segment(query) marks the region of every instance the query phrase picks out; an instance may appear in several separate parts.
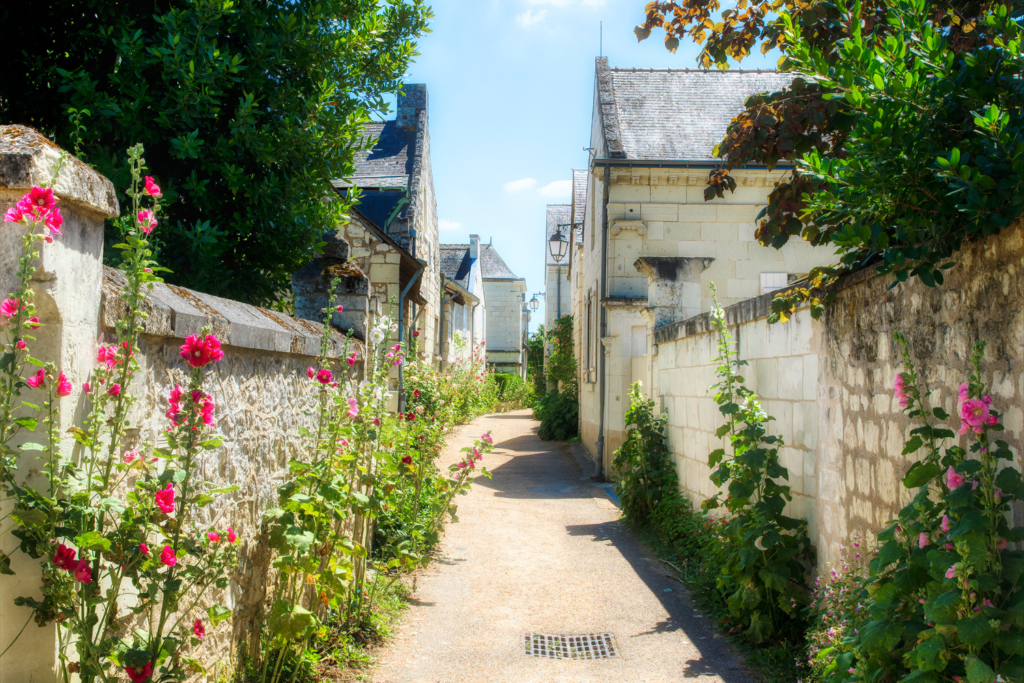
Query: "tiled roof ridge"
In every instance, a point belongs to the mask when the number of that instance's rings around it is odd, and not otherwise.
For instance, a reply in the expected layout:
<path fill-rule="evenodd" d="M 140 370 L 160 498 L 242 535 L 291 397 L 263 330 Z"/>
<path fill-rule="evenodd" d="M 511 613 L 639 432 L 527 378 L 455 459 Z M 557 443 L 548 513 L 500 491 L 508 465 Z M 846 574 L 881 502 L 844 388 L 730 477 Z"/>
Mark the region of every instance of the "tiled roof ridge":
<path fill-rule="evenodd" d="M 608 67 L 608 71 L 617 72 L 644 73 L 649 72 L 690 73 L 723 74 L 721 75 L 759 73 L 763 74 L 780 73 L 793 73 L 791 72 L 786 72 L 775 69 L 729 69 L 725 70 L 713 69 L 688 68 L 654 68 L 632 67 Z"/>

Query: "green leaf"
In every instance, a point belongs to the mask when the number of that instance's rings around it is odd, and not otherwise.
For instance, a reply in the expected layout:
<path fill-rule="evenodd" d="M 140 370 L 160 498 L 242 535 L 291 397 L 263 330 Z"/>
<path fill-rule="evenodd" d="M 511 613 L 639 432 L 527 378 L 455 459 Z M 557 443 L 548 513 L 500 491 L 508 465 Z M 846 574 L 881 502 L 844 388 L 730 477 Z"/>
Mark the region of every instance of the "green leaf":
<path fill-rule="evenodd" d="M 959 620 L 956 625 L 957 629 L 957 633 L 961 641 L 975 648 L 980 648 L 990 640 L 994 633 L 986 618 L 969 618 Z"/>
<path fill-rule="evenodd" d="M 315 622 L 313 614 L 299 605 L 294 605 L 284 600 L 278 600 L 273 605 L 267 620 L 268 631 L 274 636 L 287 642 L 301 639 L 311 634 L 315 629 Z"/>
<path fill-rule="evenodd" d="M 762 643 L 768 639 L 774 631 L 774 627 L 769 616 L 762 614 L 757 610 L 752 615 L 750 623 L 746 631 L 744 632 L 747 638 L 756 644 Z"/>
<path fill-rule="evenodd" d="M 976 657 L 969 657 L 966 668 L 967 678 L 969 683 L 994 683 L 996 675 L 989 665 Z"/>
<path fill-rule="evenodd" d="M 889 652 L 898 643 L 903 632 L 903 628 L 900 624 L 887 620 L 871 621 L 860 630 L 861 640 L 863 647 L 872 652 Z"/>
<path fill-rule="evenodd" d="M 21 444 L 20 448 L 24 451 L 46 451 L 45 447 L 41 444 L 33 442 L 26 442 L 28 443 Z"/>
<path fill-rule="evenodd" d="M 936 635 L 931 638 L 917 645 L 912 652 L 912 656 L 922 671 L 941 671 L 945 668 L 946 664 L 942 657 L 946 647 L 944 639 L 940 635 Z"/>
<path fill-rule="evenodd" d="M 35 509 L 28 509 L 24 510 L 16 510 L 11 513 L 12 517 L 22 526 L 32 528 L 39 528 L 46 524 L 48 520 L 46 515 L 43 511 Z"/>
<path fill-rule="evenodd" d="M 230 618 L 232 614 L 231 610 L 219 605 L 214 605 L 207 609 L 208 618 L 210 622 L 211 626 L 215 626 L 226 619 Z"/>
<path fill-rule="evenodd" d="M 111 547 L 111 542 L 96 531 L 89 531 L 80 535 L 75 538 L 75 543 L 80 549 L 87 550 L 100 549 L 104 551 L 109 551 Z"/>
<path fill-rule="evenodd" d="M 30 431 L 35 431 L 38 425 L 38 421 L 37 418 L 29 417 L 24 417 L 13 420 L 14 423 Z"/>
<path fill-rule="evenodd" d="M 916 462 L 908 471 L 902 480 L 905 488 L 917 488 L 932 480 L 941 471 L 941 467 L 935 463 Z M 917 439 L 920 448 L 920 439 L 915 435 L 912 440 Z M 908 455 L 907 449 L 905 449 L 903 454 Z M 907 443 L 909 448 L 910 442 Z"/>

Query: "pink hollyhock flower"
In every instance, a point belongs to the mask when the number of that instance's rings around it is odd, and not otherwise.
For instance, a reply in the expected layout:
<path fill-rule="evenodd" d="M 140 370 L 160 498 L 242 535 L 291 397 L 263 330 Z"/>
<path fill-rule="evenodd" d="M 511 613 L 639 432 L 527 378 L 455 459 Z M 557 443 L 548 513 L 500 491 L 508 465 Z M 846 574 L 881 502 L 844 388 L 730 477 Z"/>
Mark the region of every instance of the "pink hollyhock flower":
<path fill-rule="evenodd" d="M 986 598 L 986 599 L 983 600 L 983 606 L 987 607 L 994 608 L 994 604 L 990 601 L 992 600 Z"/>
<path fill-rule="evenodd" d="M 152 663 L 147 663 L 141 667 L 125 667 L 125 672 L 133 683 L 142 683 L 151 677 L 152 673 Z"/>
<path fill-rule="evenodd" d="M 60 228 L 62 227 L 64 220 L 62 215 L 58 209 L 55 208 L 47 214 L 45 221 L 46 228 L 51 232 L 59 236 L 62 235 Z"/>
<path fill-rule="evenodd" d="M 927 536 L 928 535 L 922 532 L 919 537 L 919 548 L 925 548 L 929 541 Z"/>
<path fill-rule="evenodd" d="M 17 204 L 17 208 L 23 213 L 36 217 L 41 217 L 54 208 L 56 203 L 52 189 L 36 187 L 33 187 L 30 192 L 23 196 Z"/>
<path fill-rule="evenodd" d="M 63 372 L 60 372 L 58 379 L 56 394 L 59 397 L 66 397 L 72 393 L 72 388 L 71 384 L 67 379 Z"/>
<path fill-rule="evenodd" d="M 133 683 L 141 683 L 149 678 L 153 675 L 153 666 L 147 660 L 144 667 L 125 667 L 125 672 Z"/>
<path fill-rule="evenodd" d="M 79 562 L 74 572 L 75 579 L 84 584 L 92 583 L 92 571 L 88 564 L 87 560 L 83 559 L 79 561 Z"/>
<path fill-rule="evenodd" d="M 160 510 L 165 513 L 170 513 L 174 511 L 175 507 L 175 492 L 172 483 L 169 482 L 166 486 L 166 488 L 155 493 L 155 503 Z"/>
<path fill-rule="evenodd" d="M 97 350 L 97 362 L 105 363 L 110 370 L 117 365 L 116 349 L 113 346 L 109 347 L 101 347 Z"/>
<path fill-rule="evenodd" d="M 344 307 L 342 305 L 338 305 L 336 308 L 336 312 L 341 313 L 344 311 Z"/>
<path fill-rule="evenodd" d="M 1008 544 L 1007 539 L 1001 537 L 998 541 L 996 546 L 998 550 L 1003 550 L 1007 548 Z"/>
<path fill-rule="evenodd" d="M 413 337 L 415 338 L 419 336 L 419 332 L 418 329 L 413 331 Z"/>
<path fill-rule="evenodd" d="M 493 444 L 493 440 L 490 434 L 491 433 L 486 433 L 481 436 L 481 440 L 482 440 L 489 444 Z"/>
<path fill-rule="evenodd" d="M 474 456 L 474 460 L 478 461 L 482 459 L 482 456 L 477 448 L 474 447 L 472 453 L 473 451 Z"/>
<path fill-rule="evenodd" d="M 55 554 L 52 560 L 55 565 L 66 571 L 72 571 L 77 568 L 76 551 L 68 547 L 63 544 L 59 544 L 55 550 Z"/>
<path fill-rule="evenodd" d="M 969 399 L 961 405 L 961 418 L 964 424 L 968 425 L 972 428 L 979 427 L 984 424 L 989 414 L 988 407 L 981 399 Z"/>
<path fill-rule="evenodd" d="M 193 625 L 193 632 L 197 638 L 202 639 L 205 637 L 205 628 L 201 619 L 197 618 Z"/>
<path fill-rule="evenodd" d="M 207 396 L 205 400 L 203 401 L 201 409 L 201 417 L 205 425 L 214 427 L 215 423 L 213 416 L 215 405 L 211 397 Z"/>
<path fill-rule="evenodd" d="M 84 395 L 85 394 L 91 394 L 92 390 L 91 386 L 89 382 L 84 382 L 82 386 Z"/>
<path fill-rule="evenodd" d="M 216 542 L 220 542 L 221 538 L 219 534 L 212 531 L 207 533 L 207 538 L 208 536 L 209 541 L 216 543 Z"/>
<path fill-rule="evenodd" d="M 955 578 L 956 568 L 957 570 L 957 564 L 953 564 L 945 573 L 945 578 L 950 579 Z"/>
<path fill-rule="evenodd" d="M 943 516 L 940 527 L 943 532 L 948 532 L 950 529 L 950 520 L 948 516 L 944 515 Z"/>
<path fill-rule="evenodd" d="M 357 354 L 354 350 L 348 358 L 347 357 L 347 362 L 350 367 L 354 366 L 356 362 L 357 356 Z"/>
<path fill-rule="evenodd" d="M 5 299 L 0 305 L 0 313 L 7 318 L 13 318 L 17 313 L 20 307 L 20 299 Z"/>
<path fill-rule="evenodd" d="M 161 562 L 166 566 L 171 567 L 177 564 L 176 554 L 170 545 L 165 545 L 162 551 L 160 558 Z"/>
<path fill-rule="evenodd" d="M 145 234 L 151 233 L 156 226 L 157 222 L 152 211 L 150 210 L 140 210 L 137 215 L 137 217 L 140 227 Z"/>
<path fill-rule="evenodd" d="M 991 405 L 993 401 L 992 397 L 990 395 L 986 395 L 981 397 L 981 401 L 987 406 Z"/>
<path fill-rule="evenodd" d="M 138 547 L 140 552 L 144 555 L 147 556 L 150 554 L 150 550 L 147 544 L 145 543 L 140 543 Z"/>
<path fill-rule="evenodd" d="M 332 373 L 326 369 L 322 369 L 316 373 L 316 380 L 323 385 L 325 385 L 331 382 L 333 378 Z"/>
<path fill-rule="evenodd" d="M 124 458 L 124 463 L 129 464 L 136 460 L 141 458 L 139 453 L 136 449 L 131 449 L 125 453 Z"/>
<path fill-rule="evenodd" d="M 145 184 L 144 191 L 149 195 L 155 197 L 161 197 L 162 195 L 160 188 L 154 181 L 153 177 L 145 176 Z"/>
<path fill-rule="evenodd" d="M 966 401 L 970 398 L 969 391 L 969 385 L 966 381 L 959 386 L 958 391 L 958 400 L 961 404 Z"/>
<path fill-rule="evenodd" d="M 182 359 L 187 361 L 191 367 L 203 367 L 212 361 L 219 361 L 224 357 L 219 340 L 213 335 L 207 335 L 201 338 L 197 335 L 189 335 L 181 347 L 180 355 Z"/>
<path fill-rule="evenodd" d="M 359 412 L 357 399 L 353 397 L 349 397 L 347 401 L 349 408 L 347 415 L 353 418 L 357 416 Z"/>
<path fill-rule="evenodd" d="M 994 492 L 994 497 L 997 502 L 1001 499 L 1001 489 L 995 489 Z"/>
<path fill-rule="evenodd" d="M 24 219 L 24 215 L 19 207 L 15 206 L 8 209 L 5 213 L 3 220 L 5 222 L 20 222 Z"/>
<path fill-rule="evenodd" d="M 32 317 L 27 321 L 26 326 L 32 329 L 36 329 L 42 326 L 42 325 L 37 317 Z"/>
<path fill-rule="evenodd" d="M 227 537 L 228 543 L 235 543 L 237 536 L 230 525 L 227 529 Z"/>
<path fill-rule="evenodd" d="M 119 384 L 114 383 L 108 388 L 107 393 L 110 397 L 115 397 L 119 395 L 121 391 L 121 388 Z"/>
<path fill-rule="evenodd" d="M 177 383 L 174 388 L 170 390 L 168 399 L 170 404 L 176 408 L 180 408 L 181 401 L 184 395 L 184 390 Z"/>
<path fill-rule="evenodd" d="M 947 487 L 951 489 L 959 488 L 964 482 L 964 477 L 956 472 L 952 466 L 949 466 L 946 475 L 946 479 Z"/>
<path fill-rule="evenodd" d="M 457 465 L 457 467 L 461 469 L 467 467 L 467 463 L 464 461 L 460 461 Z"/>
<path fill-rule="evenodd" d="M 45 369 L 39 369 L 37 373 L 33 376 L 26 379 L 25 383 L 34 388 L 40 388 L 44 383 L 46 378 L 45 375 Z"/>
<path fill-rule="evenodd" d="M 17 349 L 17 350 L 22 351 L 26 349 L 27 345 L 25 341 L 21 340 L 18 340 L 15 345 Z"/>
<path fill-rule="evenodd" d="M 412 465 L 413 460 L 411 456 L 405 456 L 401 458 L 402 462 L 407 465 Z"/>
<path fill-rule="evenodd" d="M 316 370 L 312 367 L 308 367 L 307 370 L 307 376 L 311 381 L 316 375 Z"/>
<path fill-rule="evenodd" d="M 414 397 L 415 398 L 419 399 L 421 395 L 419 389 L 415 389 L 413 393 Z"/>
<path fill-rule="evenodd" d="M 374 419 L 373 417 L 372 424 L 376 427 L 380 427 L 382 423 L 380 419 L 375 417 Z"/>

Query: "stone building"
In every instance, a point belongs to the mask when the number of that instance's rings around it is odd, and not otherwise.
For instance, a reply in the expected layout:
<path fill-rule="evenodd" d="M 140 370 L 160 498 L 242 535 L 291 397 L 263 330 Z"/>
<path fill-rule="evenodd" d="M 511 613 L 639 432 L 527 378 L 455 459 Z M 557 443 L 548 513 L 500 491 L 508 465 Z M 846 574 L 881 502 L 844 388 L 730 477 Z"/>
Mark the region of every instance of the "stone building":
<path fill-rule="evenodd" d="M 579 357 L 581 434 L 584 445 L 607 473 L 613 452 L 624 440 L 624 418 L 630 385 L 637 380 L 649 388 L 652 382 L 651 336 L 655 328 L 711 309 L 711 282 L 717 285 L 720 304 L 729 305 L 780 287 L 817 264 L 821 254 L 797 239 L 779 250 L 763 247 L 754 238 L 756 216 L 765 205 L 771 188 L 784 171 L 752 166 L 732 172 L 739 187 L 721 199 L 705 202 L 703 194 L 709 171 L 719 165 L 711 151 L 749 95 L 781 88 L 790 77 L 773 72 L 747 71 L 650 70 L 609 68 L 605 57 L 597 59 L 589 164 L 581 238 L 572 253 L 572 289 Z"/>
<path fill-rule="evenodd" d="M 486 342 L 486 306 L 481 261 L 479 257 L 479 235 L 470 235 L 470 244 L 441 244 L 439 249 L 441 274 L 445 287 L 445 298 L 448 302 L 442 309 L 444 314 L 441 328 L 443 353 L 442 357 L 445 363 L 452 363 L 458 358 L 468 357 L 476 345 Z M 456 344 L 456 335 L 460 336 L 465 344 Z"/>
<path fill-rule="evenodd" d="M 546 206 L 546 226 L 544 247 L 545 255 L 545 295 L 544 300 L 545 308 L 544 326 L 546 331 L 552 330 L 557 319 L 566 315 L 571 315 L 571 294 L 568 276 L 570 267 L 568 253 L 559 261 L 553 257 L 548 246 L 548 241 L 557 231 L 568 238 L 571 228 L 572 205 L 559 204 Z M 544 344 L 544 371 L 547 376 L 548 360 L 552 351 L 551 341 Z"/>
<path fill-rule="evenodd" d="M 427 87 L 422 84 L 406 84 L 398 97 L 395 120 L 367 123 L 364 129 L 367 136 L 375 140 L 372 148 L 356 153 L 356 172 L 347 181 L 334 181 L 335 189 L 343 195 L 355 187 L 359 189 L 358 220 L 373 224 L 411 257 L 422 262 L 422 272 L 419 277 L 420 298 L 415 297 L 408 312 L 403 338 L 408 338 L 414 320 L 420 331 L 420 357 L 431 358 L 437 355 L 437 346 L 441 293 L 437 210 L 431 171 Z M 390 261 L 371 263 L 367 275 L 372 283 L 390 283 L 394 281 L 394 265 L 407 271 L 411 264 L 392 252 Z M 357 259 L 366 256 L 367 245 L 356 245 L 353 240 L 352 256 Z M 348 230 L 357 232 L 362 228 L 350 226 Z"/>
<path fill-rule="evenodd" d="M 453 284 L 462 289 L 463 293 L 454 288 L 445 295 L 457 303 L 460 297 L 468 302 L 466 309 L 454 308 L 451 326 L 446 326 L 446 333 L 450 339 L 457 331 L 466 339 L 474 339 L 476 343 L 486 342 L 489 369 L 499 372 L 519 374 L 525 378 L 525 345 L 528 314 L 525 310 L 526 283 L 509 269 L 491 243 L 481 244 L 478 235 L 470 235 L 470 244 L 442 244 L 440 248 L 443 278 L 448 286 Z M 478 297 L 479 304 L 473 302 L 473 297 Z"/>

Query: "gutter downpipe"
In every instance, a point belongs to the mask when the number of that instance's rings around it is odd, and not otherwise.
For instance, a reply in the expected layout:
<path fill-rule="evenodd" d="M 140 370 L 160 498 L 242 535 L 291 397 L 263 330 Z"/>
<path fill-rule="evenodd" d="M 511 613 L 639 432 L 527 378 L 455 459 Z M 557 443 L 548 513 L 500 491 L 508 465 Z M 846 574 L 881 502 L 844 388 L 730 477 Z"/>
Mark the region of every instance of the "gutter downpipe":
<path fill-rule="evenodd" d="M 599 326 L 600 334 L 599 341 L 602 345 L 599 352 L 599 433 L 597 441 L 597 468 L 595 477 L 599 482 L 605 479 L 604 470 L 606 381 L 605 354 L 602 341 L 606 334 L 606 306 L 602 301 L 607 298 L 608 224 L 607 208 L 609 196 L 610 166 L 604 166 L 602 217 L 602 250 L 601 273 L 601 287 L 600 322 Z"/>
<path fill-rule="evenodd" d="M 407 295 L 413 285 L 419 278 L 423 271 L 425 266 L 421 265 L 419 269 L 407 284 L 400 294 L 399 301 L 399 310 L 398 331 L 399 337 L 398 342 L 403 345 L 404 351 L 404 302 Z M 398 411 L 403 413 L 405 404 L 404 385 L 404 363 L 399 365 L 399 382 Z"/>
<path fill-rule="evenodd" d="M 556 313 L 557 311 L 556 319 L 561 317 L 561 281 L 560 277 L 561 265 L 556 266 L 557 270 L 556 278 L 557 284 L 557 295 Z M 570 238 L 571 236 L 571 230 L 570 232 Z"/>

